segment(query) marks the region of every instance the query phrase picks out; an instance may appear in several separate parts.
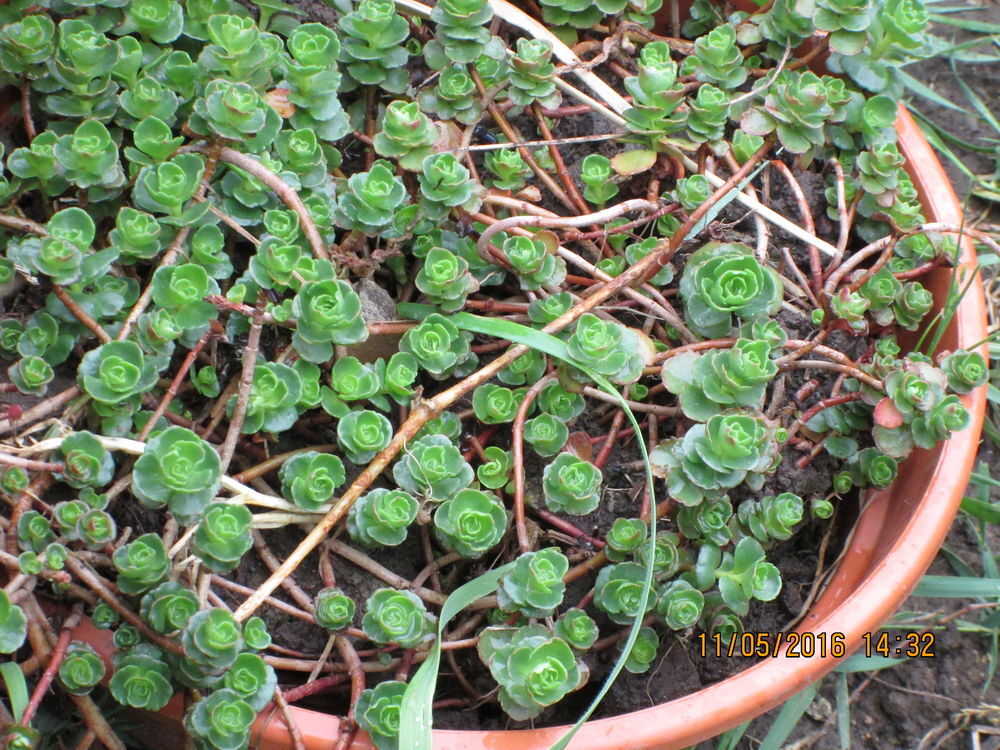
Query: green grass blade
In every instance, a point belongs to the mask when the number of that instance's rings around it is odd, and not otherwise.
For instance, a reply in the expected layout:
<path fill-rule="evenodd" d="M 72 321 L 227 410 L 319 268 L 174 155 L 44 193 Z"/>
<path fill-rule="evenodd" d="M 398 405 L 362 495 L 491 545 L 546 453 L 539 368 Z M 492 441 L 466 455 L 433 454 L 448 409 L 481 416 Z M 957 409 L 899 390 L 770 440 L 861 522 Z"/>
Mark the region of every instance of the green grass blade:
<path fill-rule="evenodd" d="M 968 115 L 972 114 L 965 109 L 942 96 L 921 81 L 902 70 L 897 70 L 900 79 L 909 90 L 918 95 L 942 107 Z"/>
<path fill-rule="evenodd" d="M 1000 34 L 1000 24 L 986 22 L 969 19 L 960 19 L 949 17 L 951 16 L 935 13 L 930 13 L 930 20 L 934 22 L 954 26 L 969 31 L 986 34 Z"/>
<path fill-rule="evenodd" d="M 514 566 L 512 562 L 490 571 L 462 585 L 447 598 L 442 606 L 439 620 L 437 637 L 430 649 L 426 659 L 411 679 L 404 693 L 400 713 L 399 747 L 415 750 L 432 750 L 432 707 L 441 655 L 441 645 L 445 628 L 452 618 L 473 602 L 494 592 L 501 577 Z"/>
<path fill-rule="evenodd" d="M 967 85 L 957 71 L 953 61 L 951 66 L 955 77 L 970 103 L 983 120 L 992 126 L 997 133 L 1000 133 L 1000 124 L 992 113 L 975 91 Z"/>
<path fill-rule="evenodd" d="M 779 750 L 793 731 L 815 697 L 819 681 L 810 685 L 787 701 L 783 706 L 760 746 L 760 750 Z"/>
<path fill-rule="evenodd" d="M 1000 523 L 1000 503 L 985 502 L 976 498 L 968 497 L 964 497 L 960 506 L 962 510 L 979 519 L 987 523 Z"/>
<path fill-rule="evenodd" d="M 954 576 L 925 575 L 914 590 L 913 595 L 918 596 L 942 598 L 987 598 L 1000 597 L 1000 579 L 990 578 L 979 578 L 973 579 Z"/>
<path fill-rule="evenodd" d="M 29 699 L 26 680 L 19 666 L 13 662 L 5 662 L 0 665 L 0 674 L 5 684 L 11 707 L 11 712 L 16 722 L 20 722 Z"/>
<path fill-rule="evenodd" d="M 860 672 L 880 671 L 897 665 L 906 661 L 906 658 L 892 658 L 880 656 L 866 656 L 860 653 L 856 653 L 841 662 L 834 670 L 834 672 L 846 674 Z"/>
<path fill-rule="evenodd" d="M 719 735 L 717 744 L 715 750 L 736 750 L 739 744 L 752 722 L 748 721 Z"/>
<path fill-rule="evenodd" d="M 847 681 L 847 673 L 839 673 L 836 678 L 836 706 L 838 734 L 840 750 L 850 750 L 851 744 L 850 730 L 851 726 L 850 707 L 850 699 Z"/>

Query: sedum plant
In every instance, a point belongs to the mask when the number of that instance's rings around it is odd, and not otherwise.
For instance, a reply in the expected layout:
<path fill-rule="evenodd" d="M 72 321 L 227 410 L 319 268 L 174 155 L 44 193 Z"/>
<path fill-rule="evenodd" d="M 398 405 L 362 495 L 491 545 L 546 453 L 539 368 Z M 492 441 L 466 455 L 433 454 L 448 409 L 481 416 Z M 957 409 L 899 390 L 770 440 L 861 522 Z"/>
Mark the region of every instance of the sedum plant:
<path fill-rule="evenodd" d="M 562 579 L 568 569 L 568 560 L 558 548 L 550 547 L 534 552 L 527 552 L 522 554 L 515 560 L 513 568 L 501 580 L 497 595 L 500 608 L 509 612 L 518 612 L 529 617 L 549 617 L 561 603 L 565 592 L 565 585 Z"/>
<path fill-rule="evenodd" d="M 367 636 L 376 643 L 383 644 L 394 643 L 404 648 L 413 648 L 432 639 L 432 628 L 436 619 L 427 612 L 424 603 L 413 593 L 386 588 L 379 588 L 366 601 L 365 612 L 362 621 L 362 628 Z"/>
<path fill-rule="evenodd" d="M 0 416 L 11 435 L 51 428 L 38 440 L 11 444 L 30 463 L 0 471 L 0 489 L 13 509 L 38 490 L 39 464 L 61 488 L 9 524 L 19 572 L 62 599 L 94 584 L 79 565 L 112 581 L 118 601 L 87 608 L 118 649 L 109 675 L 91 650 L 72 642 L 58 671 L 61 689 L 83 696 L 107 676 L 111 700 L 157 711 L 180 689 L 190 695 L 184 719 L 191 746 L 244 750 L 252 721 L 274 698 L 277 681 L 263 619 L 213 605 L 218 588 L 286 526 L 306 526 L 303 548 L 275 550 L 291 566 L 321 537 L 347 532 L 318 558 L 324 586 L 303 579 L 318 633 L 361 652 L 365 671 L 400 664 L 435 642 L 437 600 L 343 575 L 330 587 L 327 552 L 374 561 L 416 585 L 432 575 L 442 595 L 506 562 L 486 627 L 459 623 L 499 686 L 495 698 L 512 719 L 548 721 L 551 708 L 588 680 L 587 650 L 603 650 L 634 624 L 636 642 L 608 653 L 636 674 L 656 664 L 666 630 L 741 633 L 752 601 L 773 601 L 783 585 L 768 551 L 832 515 L 837 495 L 891 485 L 909 454 L 945 440 L 971 419 L 963 398 L 988 380 L 988 364 L 974 348 L 935 354 L 955 298 L 935 320 L 926 269 L 957 264 L 958 242 L 950 231 L 929 231 L 893 129 L 906 66 L 941 46 L 926 30 L 931 15 L 919 0 L 777 0 L 750 14 L 697 0 L 677 39 L 634 32 L 653 25 L 661 0 L 541 0 L 524 11 L 584 54 L 583 66 L 625 98 L 624 133 L 606 135 L 560 95 L 566 51 L 484 0 L 440 0 L 423 17 L 388 0 L 331 0 L 327 13 L 308 17 L 280 0 L 255 1 L 256 12 L 226 0 L 62 0 L 0 11 L 0 81 L 22 96 L 8 121 L 11 148 L 1 148 L 0 351 L 13 393 Z M 771 230 L 745 246 L 748 219 L 716 185 L 752 159 L 739 190 L 780 208 L 777 159 L 802 186 L 807 210 L 840 224 L 840 255 L 815 263 L 807 240 Z M 404 682 L 373 678 L 347 708 L 382 750 L 410 729 Z M 625 387 L 662 485 L 622 507 L 610 484 L 634 479 L 636 439 L 614 404 L 597 403 L 604 379 Z M 13 654 L 24 644 L 28 618 L 0 592 L 0 651 Z M 808 39 L 834 76 L 818 75 L 784 58 Z M 657 525 L 640 513 L 663 487 L 675 503 Z M 574 164 L 567 146 L 597 135 L 602 149 Z M 815 486 L 802 498 L 797 467 L 816 461 Z M 918 350 L 904 352 L 892 334 L 912 330 Z M 144 506 L 140 525 L 122 520 L 134 499 Z M 861 265 L 850 256 L 865 245 L 882 251 Z M 279 629 L 274 647 L 302 648 Z M 588 657 L 596 679 L 612 661 Z M 831 243 L 829 224 L 814 218 L 815 232 Z M 509 499 L 517 543 L 506 539 Z M 480 579 L 479 606 L 493 593 Z"/>
<path fill-rule="evenodd" d="M 497 545 L 506 533 L 507 514 L 503 505 L 491 494 L 471 489 L 464 489 L 457 492 L 437 508 L 434 515 L 434 526 L 437 537 L 442 544 L 454 550 L 464 558 L 479 558 Z"/>
<path fill-rule="evenodd" d="M 756 261 L 750 248 L 739 243 L 712 243 L 703 246 L 689 257 L 679 287 L 680 293 L 685 303 L 685 320 L 691 328 L 707 338 L 726 336 L 732 330 L 732 319 L 734 315 L 744 320 L 773 315 L 781 305 L 782 288 L 778 274 L 771 268 L 762 266 Z"/>
<path fill-rule="evenodd" d="M 529 625 L 520 628 L 504 627 L 489 627 L 484 630 L 478 645 L 479 654 L 500 686 L 500 702 L 505 711 L 516 720 L 526 720 L 537 716 L 544 708 L 557 702 L 565 695 L 581 686 L 586 678 L 586 671 L 582 668 L 568 643 L 540 625 Z"/>
<path fill-rule="evenodd" d="M 320 591 L 316 596 L 315 603 L 314 617 L 318 625 L 329 631 L 341 631 L 352 623 L 356 610 L 356 603 L 339 589 L 334 587 L 328 587 Z"/>
<path fill-rule="evenodd" d="M 348 519 L 348 531 L 352 539 L 367 546 L 396 546 L 406 539 L 408 527 L 413 523 L 419 510 L 419 505 L 415 498 L 406 491 L 377 488 L 362 496 L 352 507 Z"/>

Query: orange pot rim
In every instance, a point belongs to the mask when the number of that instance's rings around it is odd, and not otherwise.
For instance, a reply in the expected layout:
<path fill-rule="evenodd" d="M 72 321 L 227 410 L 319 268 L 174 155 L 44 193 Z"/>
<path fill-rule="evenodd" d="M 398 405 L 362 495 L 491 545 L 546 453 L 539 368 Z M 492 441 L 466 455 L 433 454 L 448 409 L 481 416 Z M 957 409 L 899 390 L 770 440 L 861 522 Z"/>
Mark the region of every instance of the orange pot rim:
<path fill-rule="evenodd" d="M 872 494 L 858 520 L 840 566 L 797 630 L 842 638 L 849 656 L 860 645 L 863 635 L 878 630 L 901 605 L 935 557 L 957 511 L 974 462 L 986 406 L 985 385 L 962 398 L 971 415 L 971 425 L 931 451 L 920 451 L 903 464 L 898 482 L 887 490 Z M 710 738 L 772 709 L 832 670 L 842 659 L 820 656 L 795 658 L 782 655 L 762 661 L 724 680 L 677 699 L 632 713 L 589 721 L 572 739 L 573 750 L 678 750 Z M 941 164 L 911 116 L 900 106 L 897 122 L 898 144 L 929 220 L 961 224 L 962 209 Z M 435 750 L 545 750 L 570 728 L 562 726 L 538 729 L 473 731 L 435 730 Z M 978 276 L 959 305 L 949 333 L 950 349 L 982 342 L 988 332 L 982 281 Z M 289 707 L 308 750 L 332 750 L 338 742 L 341 718 L 312 710 Z M 262 750 L 284 750 L 292 747 L 290 736 L 278 712 L 259 717 L 251 745 Z M 973 243 L 963 237 L 959 268 L 970 273 L 976 264 Z M 908 475 L 930 477 L 918 498 L 908 496 L 905 487 Z M 108 640 L 88 623 L 77 635 L 88 640 Z M 373 750 L 371 742 L 361 732 L 351 746 L 352 750 Z M 932 279 L 939 288 L 946 285 L 950 269 L 937 269 Z M 163 712 L 180 720 L 182 705 L 176 698 Z"/>

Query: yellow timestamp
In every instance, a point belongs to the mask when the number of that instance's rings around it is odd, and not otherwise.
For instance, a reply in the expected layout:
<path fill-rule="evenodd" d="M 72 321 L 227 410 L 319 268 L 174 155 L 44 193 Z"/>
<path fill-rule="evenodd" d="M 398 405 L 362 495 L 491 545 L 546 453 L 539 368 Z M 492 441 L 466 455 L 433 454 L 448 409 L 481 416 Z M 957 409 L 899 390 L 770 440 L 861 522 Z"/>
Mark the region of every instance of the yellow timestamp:
<path fill-rule="evenodd" d="M 867 633 L 862 636 L 862 647 L 866 657 L 872 656 L 918 658 L 933 658 L 935 654 L 935 632 L 909 632 L 893 633 L 885 631 L 874 633 Z"/>
<path fill-rule="evenodd" d="M 750 658 L 755 657 L 761 658 L 776 657 L 783 652 L 787 658 L 811 658 L 817 656 L 821 658 L 843 658 L 846 654 L 846 635 L 839 632 L 778 632 L 774 633 L 760 632 L 745 632 L 729 635 L 700 633 L 696 638 L 699 652 L 702 657 Z"/>

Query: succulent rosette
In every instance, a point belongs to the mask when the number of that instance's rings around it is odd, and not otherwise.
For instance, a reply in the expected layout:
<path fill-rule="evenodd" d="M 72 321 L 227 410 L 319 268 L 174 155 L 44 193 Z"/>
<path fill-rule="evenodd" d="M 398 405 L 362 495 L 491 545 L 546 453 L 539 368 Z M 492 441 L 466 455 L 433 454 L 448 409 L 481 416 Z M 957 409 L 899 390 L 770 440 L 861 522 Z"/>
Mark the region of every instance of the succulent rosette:
<path fill-rule="evenodd" d="M 153 507 L 167 506 L 178 518 L 189 519 L 196 517 L 217 493 L 221 479 L 221 463 L 218 455 L 212 447 L 189 429 L 172 425 L 149 442 L 144 453 L 135 463 L 132 481 L 132 491 L 143 503 Z"/>
<path fill-rule="evenodd" d="M 437 508 L 434 515 L 435 533 L 440 541 L 466 558 L 479 558 L 498 544 L 506 533 L 507 518 L 506 508 L 493 495 L 478 490 L 464 489 L 456 493 Z"/>
<path fill-rule="evenodd" d="M 685 305 L 685 318 L 691 329 L 708 338 L 719 338 L 728 335 L 733 327 L 733 315 L 745 321 L 778 312 L 782 297 L 782 287 L 779 275 L 774 269 L 760 265 L 750 248 L 740 243 L 723 243 L 713 242 L 703 246 L 689 257 L 682 276 L 679 289 Z"/>

